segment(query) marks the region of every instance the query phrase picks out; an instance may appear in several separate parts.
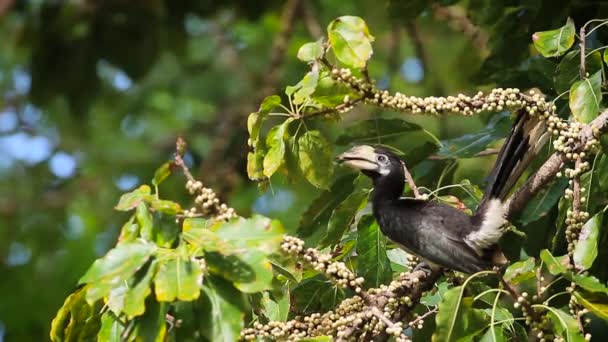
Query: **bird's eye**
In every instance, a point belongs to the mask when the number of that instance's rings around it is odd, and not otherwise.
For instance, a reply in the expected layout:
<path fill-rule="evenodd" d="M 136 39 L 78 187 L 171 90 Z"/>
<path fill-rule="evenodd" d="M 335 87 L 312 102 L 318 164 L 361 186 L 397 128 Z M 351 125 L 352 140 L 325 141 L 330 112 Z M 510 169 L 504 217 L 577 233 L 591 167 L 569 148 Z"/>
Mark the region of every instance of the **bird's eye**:
<path fill-rule="evenodd" d="M 388 158 L 384 155 L 378 155 L 377 157 L 377 161 L 378 161 L 383 164 L 386 164 L 388 162 Z"/>

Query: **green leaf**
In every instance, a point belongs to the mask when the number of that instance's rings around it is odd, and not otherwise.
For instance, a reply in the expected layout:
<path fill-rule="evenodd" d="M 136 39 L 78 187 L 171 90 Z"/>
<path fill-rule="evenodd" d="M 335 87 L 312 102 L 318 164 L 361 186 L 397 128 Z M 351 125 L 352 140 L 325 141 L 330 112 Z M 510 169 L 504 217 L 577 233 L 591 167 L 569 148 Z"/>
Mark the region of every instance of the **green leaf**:
<path fill-rule="evenodd" d="M 297 58 L 305 62 L 310 62 L 319 59 L 323 56 L 323 51 L 322 40 L 317 40 L 316 42 L 312 42 L 306 43 L 300 47 L 297 54 Z"/>
<path fill-rule="evenodd" d="M 213 277 L 208 277 L 203 285 L 203 292 L 201 310 L 201 333 L 210 341 L 222 341 L 231 342 L 239 339 L 241 329 L 243 328 L 244 308 L 244 300 L 241 293 L 229 283 L 223 280 Z"/>
<path fill-rule="evenodd" d="M 588 78 L 578 81 L 572 85 L 570 90 L 569 105 L 572 113 L 577 120 L 584 123 L 588 123 L 598 116 L 602 99 L 601 87 L 602 79 L 602 72 L 600 70 Z"/>
<path fill-rule="evenodd" d="M 121 228 L 120 234 L 118 239 L 118 243 L 131 242 L 135 241 L 139 237 L 140 231 L 140 227 L 138 223 L 134 223 L 135 219 L 133 215 Z"/>
<path fill-rule="evenodd" d="M 141 202 L 137 207 L 135 215 L 137 221 L 140 228 L 140 233 L 143 238 L 150 241 L 153 239 L 153 219 L 152 215 L 149 211 L 145 203 Z"/>
<path fill-rule="evenodd" d="M 540 253 L 540 256 L 549 271 L 553 275 L 557 275 L 564 274 L 568 273 L 567 265 L 569 264 L 568 257 L 569 256 L 565 255 L 560 257 L 554 257 L 547 249 L 543 249 Z"/>
<path fill-rule="evenodd" d="M 319 336 L 307 338 L 299 340 L 301 342 L 332 342 L 333 340 L 334 339 L 330 336 L 327 336 L 323 335 L 325 336 Z"/>
<path fill-rule="evenodd" d="M 591 268 L 598 254 L 598 240 L 599 232 L 602 222 L 603 212 L 600 212 L 587 221 L 582 228 L 579 237 L 578 242 L 576 243 L 573 255 L 574 262 L 577 268 L 585 270 Z"/>
<path fill-rule="evenodd" d="M 576 298 L 578 303 L 582 305 L 586 308 L 592 312 L 597 316 L 603 319 L 608 321 L 608 297 L 604 295 L 599 295 L 580 291 L 576 291 L 573 293 Z"/>
<path fill-rule="evenodd" d="M 284 229 L 280 222 L 276 220 L 272 220 L 262 216 L 256 215 L 249 219 L 238 218 L 225 223 L 217 229 L 216 234 L 222 239 L 228 242 L 236 248 L 240 248 L 244 250 L 257 250 L 266 254 L 270 254 L 278 251 L 281 242 L 283 237 Z"/>
<path fill-rule="evenodd" d="M 511 284 L 516 285 L 526 280 L 531 279 L 535 277 L 535 260 L 532 256 L 524 261 L 520 261 L 513 264 L 508 267 L 504 275 L 504 279 Z"/>
<path fill-rule="evenodd" d="M 287 128 L 289 124 L 293 119 L 289 118 L 281 124 L 274 127 L 268 133 L 266 140 L 266 144 L 268 151 L 264 158 L 263 165 L 263 172 L 266 177 L 271 177 L 284 162 L 285 150 L 285 141 Z"/>
<path fill-rule="evenodd" d="M 327 29 L 330 42 L 334 52 L 339 61 L 350 67 L 357 68 L 364 68 L 373 53 L 371 43 L 375 39 L 370 33 L 368 28 L 364 20 L 358 17 L 352 16 L 343 16 L 336 19 L 330 23 Z"/>
<path fill-rule="evenodd" d="M 476 334 L 481 332 L 487 325 L 487 321 L 485 313 L 481 310 L 472 308 L 473 298 L 469 297 L 464 297 L 464 287 L 459 286 L 450 289 L 444 293 L 442 302 L 439 305 L 439 309 L 435 319 L 437 328 L 433 336 L 433 341 L 439 341 L 444 342 L 456 341 L 462 338 L 471 338 Z"/>
<path fill-rule="evenodd" d="M 581 274 L 573 275 L 573 277 L 569 274 L 567 278 L 572 280 L 579 286 L 587 291 L 592 292 L 608 294 L 608 287 L 604 284 L 599 281 L 599 279 L 594 276 L 590 275 L 586 276 Z"/>
<path fill-rule="evenodd" d="M 322 247 L 333 245 L 339 242 L 343 234 L 353 223 L 359 210 L 363 208 L 367 202 L 368 192 L 367 190 L 363 190 L 355 192 L 350 195 L 333 211 L 328 223 L 327 229 L 327 233 L 321 243 Z"/>
<path fill-rule="evenodd" d="M 392 272 L 390 266 L 390 261 L 386 253 L 386 248 L 387 242 L 386 238 L 382 233 L 373 216 L 368 215 L 361 218 L 357 228 L 357 246 L 356 248 L 358 256 L 357 261 L 357 274 L 365 278 L 365 285 L 369 287 L 378 287 L 379 285 L 388 283 L 392 277 Z"/>
<path fill-rule="evenodd" d="M 235 254 L 235 246 L 218 235 L 217 233 L 206 228 L 201 228 L 199 229 L 191 229 L 182 233 L 182 237 L 191 245 L 209 252 L 219 252 L 225 255 Z"/>
<path fill-rule="evenodd" d="M 266 152 L 264 148 L 256 148 L 254 152 L 248 152 L 247 159 L 247 174 L 250 179 L 256 181 L 264 179 L 264 174 L 263 163 Z"/>
<path fill-rule="evenodd" d="M 171 168 L 173 164 L 173 162 L 169 161 L 170 162 L 166 162 L 159 167 L 155 172 L 154 177 L 152 180 L 152 185 L 157 186 L 163 182 L 171 173 Z"/>
<path fill-rule="evenodd" d="M 247 125 L 249 134 L 252 141 L 253 146 L 258 139 L 262 125 L 266 118 L 269 112 L 281 104 L 281 98 L 277 95 L 272 95 L 265 98 L 262 102 L 257 112 L 251 113 L 248 118 Z"/>
<path fill-rule="evenodd" d="M 299 105 L 305 102 L 315 91 L 318 83 L 319 77 L 319 72 L 316 68 L 306 74 L 300 82 L 294 87 L 295 91 L 293 94 L 293 105 Z"/>
<path fill-rule="evenodd" d="M 559 29 L 538 32 L 534 33 L 532 38 L 535 48 L 545 57 L 553 57 L 562 55 L 569 49 L 571 48 L 574 43 L 575 33 L 575 27 L 572 19 L 568 17 L 567 23 Z"/>
<path fill-rule="evenodd" d="M 148 196 L 146 199 L 150 206 L 153 210 L 159 212 L 169 215 L 173 216 L 181 212 L 182 210 L 181 206 L 177 203 L 169 200 L 165 200 L 159 199 L 154 196 Z"/>
<path fill-rule="evenodd" d="M 553 323 L 554 331 L 565 339 L 566 342 L 571 342 L 586 341 L 579 331 L 577 319 L 560 309 L 550 308 L 547 315 Z"/>
<path fill-rule="evenodd" d="M 473 157 L 478 153 L 484 150 L 493 142 L 506 136 L 511 126 L 512 121 L 510 118 L 511 114 L 508 112 L 503 112 L 493 116 L 488 123 L 486 127 L 479 131 L 474 133 L 468 134 L 455 138 L 441 141 L 441 147 L 437 154 L 445 158 L 469 158 Z"/>
<path fill-rule="evenodd" d="M 580 79 L 580 50 L 578 49 L 567 53 L 561 60 L 555 71 L 554 78 L 554 86 L 557 93 L 560 94 L 566 91 L 570 90 L 571 85 Z M 586 58 L 586 73 L 593 74 L 602 69 L 602 57 L 599 51 L 593 52 L 589 51 L 586 53 L 591 53 Z"/>
<path fill-rule="evenodd" d="M 445 293 L 448 289 L 448 283 L 446 282 L 442 282 L 438 284 L 437 283 L 437 288 L 435 292 L 434 293 L 428 292 L 421 298 L 420 303 L 421 303 L 427 306 L 435 306 L 439 304 L 442 300 L 443 297 Z"/>
<path fill-rule="evenodd" d="M 272 266 L 263 252 L 253 250 L 249 250 L 239 255 L 239 259 L 248 266 L 253 274 L 253 276 L 250 280 L 244 281 L 235 281 L 234 284 L 236 288 L 245 293 L 251 293 L 260 292 L 265 290 L 269 290 L 273 288 L 272 283 L 273 277 Z"/>
<path fill-rule="evenodd" d="M 99 317 L 97 313 L 97 308 L 92 308 L 87 302 L 85 296 L 88 287 L 82 287 L 67 297 L 62 306 L 58 311 L 51 324 L 50 337 L 51 341 L 76 341 L 81 339 L 90 335 L 96 335 L 99 325 Z"/>
<path fill-rule="evenodd" d="M 89 283 L 90 286 L 87 292 L 87 302 L 92 303 L 108 294 L 113 287 L 126 281 L 140 268 L 146 263 L 152 254 L 156 251 L 156 247 L 152 244 L 137 241 L 123 243 L 110 250 L 104 257 L 97 259 L 84 275 L 79 281 L 80 284 Z"/>
<path fill-rule="evenodd" d="M 138 325 L 137 336 L 140 337 L 143 342 L 164 342 L 168 340 L 167 335 L 167 326 L 166 317 L 169 307 L 169 305 L 165 303 L 160 303 L 149 297 L 145 304 L 147 309 L 143 316 L 138 319 Z"/>
<path fill-rule="evenodd" d="M 264 313 L 267 318 L 272 321 L 286 321 L 288 317 L 290 305 L 289 291 L 287 289 L 276 301 L 270 298 L 268 292 L 264 292 L 262 300 L 262 304 L 264 308 Z"/>
<path fill-rule="evenodd" d="M 314 186 L 323 189 L 328 189 L 333 175 L 333 168 L 332 151 L 331 146 L 319 131 L 308 131 L 298 139 L 298 153 L 300 168 L 305 178 Z"/>
<path fill-rule="evenodd" d="M 153 261 L 148 268 L 144 276 L 127 291 L 124 300 L 124 305 L 121 311 L 131 318 L 142 315 L 145 311 L 145 303 L 146 299 L 151 293 L 151 285 L 152 279 L 156 272 L 157 266 L 157 262 Z"/>
<path fill-rule="evenodd" d="M 140 202 L 144 201 L 144 200 L 151 192 L 151 188 L 147 185 L 142 185 L 131 192 L 122 195 L 118 203 L 115 208 L 116 210 L 125 211 L 129 211 L 138 206 Z"/>
<path fill-rule="evenodd" d="M 197 299 L 200 294 L 200 287 L 202 283 L 202 272 L 200 266 L 196 261 L 180 256 L 176 256 L 167 260 L 161 260 L 159 268 L 154 280 L 155 290 L 156 297 L 158 301 L 165 301 L 170 302 L 175 300 L 190 301 Z"/>
<path fill-rule="evenodd" d="M 504 329 L 500 326 L 493 326 L 486 330 L 486 332 L 482 337 L 480 341 L 481 342 L 507 342 L 508 340 L 506 336 L 505 337 Z"/>
<path fill-rule="evenodd" d="M 350 173 L 337 179 L 330 189 L 322 192 L 311 204 L 302 216 L 297 232 L 299 237 L 310 237 L 313 233 L 323 231 L 327 226 L 328 221 L 333 211 L 353 190 L 354 186 L 354 182 L 357 176 L 355 173 Z"/>
<path fill-rule="evenodd" d="M 520 216 L 520 220 L 523 225 L 527 225 L 538 220 L 548 214 L 549 212 L 561 198 L 565 189 L 568 185 L 568 179 L 564 177 L 557 179 L 544 191 L 535 195 L 527 204 Z"/>
<path fill-rule="evenodd" d="M 122 336 L 125 327 L 124 323 L 119 320 L 113 312 L 109 311 L 102 315 L 101 320 L 101 328 L 97 337 L 97 341 L 102 342 L 123 342 Z"/>

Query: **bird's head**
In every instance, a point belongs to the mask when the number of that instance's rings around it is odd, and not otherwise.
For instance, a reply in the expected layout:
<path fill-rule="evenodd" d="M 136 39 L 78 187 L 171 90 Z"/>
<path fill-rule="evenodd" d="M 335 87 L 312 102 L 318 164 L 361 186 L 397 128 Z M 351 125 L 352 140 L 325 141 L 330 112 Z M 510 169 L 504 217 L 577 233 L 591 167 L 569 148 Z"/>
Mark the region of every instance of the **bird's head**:
<path fill-rule="evenodd" d="M 366 175 L 373 179 L 383 178 L 387 178 L 403 180 L 404 176 L 403 166 L 401 161 L 395 153 L 386 148 L 378 146 L 375 147 L 367 145 L 358 145 L 345 152 L 338 156 L 338 161 L 342 164 L 361 171 Z"/>

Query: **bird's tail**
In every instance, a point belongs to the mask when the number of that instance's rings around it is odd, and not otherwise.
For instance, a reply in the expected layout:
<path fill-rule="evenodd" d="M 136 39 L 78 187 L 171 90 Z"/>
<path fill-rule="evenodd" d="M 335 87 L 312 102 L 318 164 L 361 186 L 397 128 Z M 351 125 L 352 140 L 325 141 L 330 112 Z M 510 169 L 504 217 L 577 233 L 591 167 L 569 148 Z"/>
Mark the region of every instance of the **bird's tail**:
<path fill-rule="evenodd" d="M 517 117 L 507 138 L 498 155 L 493 169 L 490 175 L 484 195 L 475 215 L 472 219 L 477 228 L 465 237 L 465 242 L 481 255 L 493 254 L 494 264 L 499 259 L 506 260 L 500 251 L 494 247 L 504 232 L 501 228 L 505 225 L 506 213 L 505 199 L 520 177 L 522 173 L 542 148 L 548 139 L 550 133 L 545 130 L 545 122 L 522 111 L 517 112 Z"/>
<path fill-rule="evenodd" d="M 546 129 L 545 122 L 536 117 L 531 116 L 522 109 L 517 113 L 517 117 L 505 142 L 499 152 L 493 169 L 489 176 L 483 199 L 480 204 L 480 209 L 487 205 L 490 200 L 497 199 L 503 202 L 525 170 L 542 148 L 549 138 L 549 133 Z"/>

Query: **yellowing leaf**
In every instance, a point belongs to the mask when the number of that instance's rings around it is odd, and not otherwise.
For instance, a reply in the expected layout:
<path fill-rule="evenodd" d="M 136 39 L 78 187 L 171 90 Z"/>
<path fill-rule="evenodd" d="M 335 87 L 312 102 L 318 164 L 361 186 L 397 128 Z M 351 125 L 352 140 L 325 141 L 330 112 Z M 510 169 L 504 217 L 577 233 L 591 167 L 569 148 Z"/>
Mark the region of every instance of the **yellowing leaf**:
<path fill-rule="evenodd" d="M 601 89 L 602 75 L 602 71 L 600 70 L 590 77 L 576 82 L 572 86 L 570 90 L 569 105 L 573 115 L 579 122 L 587 123 L 593 120 L 599 113 L 602 96 Z"/>
<path fill-rule="evenodd" d="M 285 155 L 285 140 L 287 127 L 292 120 L 291 117 L 281 124 L 274 127 L 270 130 L 266 139 L 266 145 L 268 149 L 263 161 L 263 174 L 267 177 L 271 177 L 285 161 L 284 157 Z"/>
<path fill-rule="evenodd" d="M 575 36 L 575 28 L 574 23 L 571 18 L 568 18 L 567 23 L 563 26 L 561 28 L 547 31 L 535 32 L 532 38 L 535 48 L 545 57 L 553 57 L 562 55 L 573 45 Z"/>
<path fill-rule="evenodd" d="M 200 294 L 200 288 L 202 276 L 202 272 L 199 264 L 190 259 L 186 259 L 180 256 L 161 262 L 159 269 L 154 280 L 156 297 L 158 301 L 165 301 L 169 302 L 174 300 L 191 301 L 197 299 Z"/>
<path fill-rule="evenodd" d="M 298 51 L 297 55 L 298 59 L 299 59 L 305 62 L 310 62 L 318 59 L 323 56 L 323 52 L 322 41 L 318 40 L 319 41 L 307 43 L 301 46 Z"/>
<path fill-rule="evenodd" d="M 118 203 L 114 209 L 122 211 L 127 211 L 137 207 L 139 203 L 145 199 L 145 197 L 151 193 L 151 188 L 147 185 L 142 185 L 131 192 L 122 195 Z"/>
<path fill-rule="evenodd" d="M 348 66 L 355 68 L 364 68 L 373 53 L 371 43 L 375 39 L 370 33 L 368 28 L 364 20 L 358 17 L 352 16 L 343 16 L 336 19 L 330 23 L 327 29 L 329 38 L 334 52 L 339 61 Z"/>

